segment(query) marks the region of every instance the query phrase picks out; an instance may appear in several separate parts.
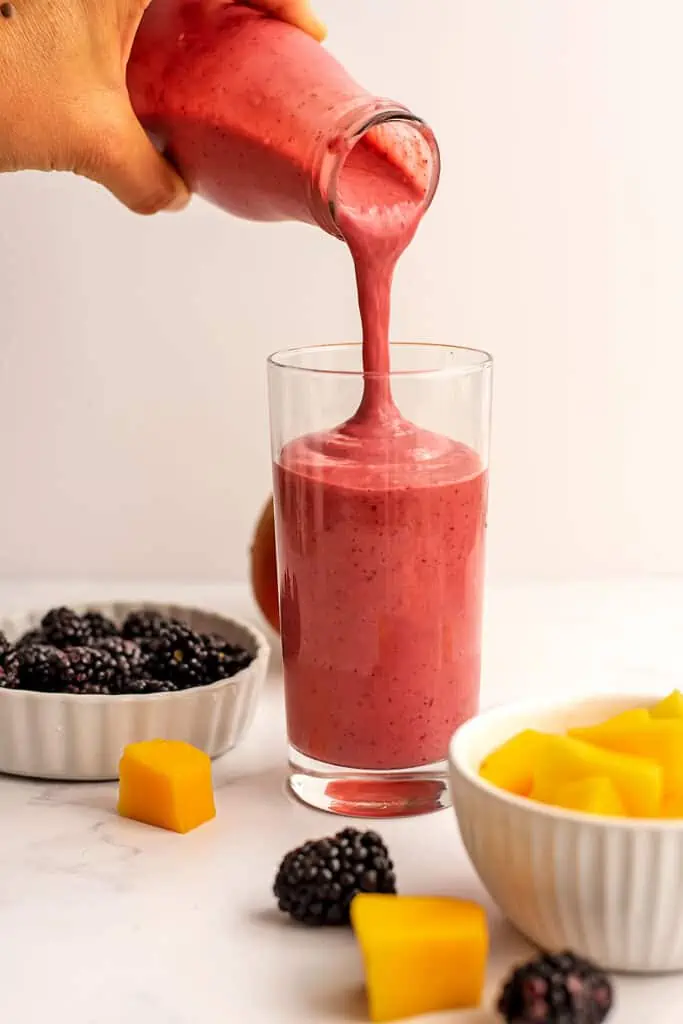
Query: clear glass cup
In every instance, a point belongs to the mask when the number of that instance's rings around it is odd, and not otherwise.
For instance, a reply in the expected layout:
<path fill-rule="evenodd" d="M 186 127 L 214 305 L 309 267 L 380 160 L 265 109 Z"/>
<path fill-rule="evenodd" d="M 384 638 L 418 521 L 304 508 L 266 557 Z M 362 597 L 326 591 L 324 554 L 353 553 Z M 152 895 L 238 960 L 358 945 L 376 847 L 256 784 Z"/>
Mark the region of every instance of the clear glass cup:
<path fill-rule="evenodd" d="M 268 370 L 280 606 L 290 764 L 289 789 L 304 802 L 321 809 L 358 817 L 396 816 L 426 812 L 448 805 L 446 752 L 451 733 L 478 710 L 492 375 L 492 360 L 487 353 L 459 347 L 416 343 L 391 345 L 392 369 L 379 384 L 391 395 L 398 419 L 369 432 L 356 417 L 365 385 L 360 344 L 344 344 L 286 351 L 270 356 Z"/>

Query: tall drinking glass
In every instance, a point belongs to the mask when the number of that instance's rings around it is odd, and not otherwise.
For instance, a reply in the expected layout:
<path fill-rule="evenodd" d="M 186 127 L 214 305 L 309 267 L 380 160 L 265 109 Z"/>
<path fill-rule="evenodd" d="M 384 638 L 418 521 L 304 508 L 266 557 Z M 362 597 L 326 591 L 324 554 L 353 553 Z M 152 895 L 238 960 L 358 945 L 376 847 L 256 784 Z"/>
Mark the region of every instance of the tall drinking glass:
<path fill-rule="evenodd" d="M 484 351 L 423 343 L 392 345 L 392 371 L 376 382 L 363 375 L 361 345 L 343 344 L 279 352 L 269 359 L 269 390 L 280 606 L 290 764 L 289 786 L 296 796 L 313 807 L 353 816 L 393 816 L 422 813 L 448 804 L 446 759 L 449 736 L 478 709 L 492 374 L 492 360 Z M 366 416 L 362 399 L 370 388 L 386 397 L 381 415 Z"/>

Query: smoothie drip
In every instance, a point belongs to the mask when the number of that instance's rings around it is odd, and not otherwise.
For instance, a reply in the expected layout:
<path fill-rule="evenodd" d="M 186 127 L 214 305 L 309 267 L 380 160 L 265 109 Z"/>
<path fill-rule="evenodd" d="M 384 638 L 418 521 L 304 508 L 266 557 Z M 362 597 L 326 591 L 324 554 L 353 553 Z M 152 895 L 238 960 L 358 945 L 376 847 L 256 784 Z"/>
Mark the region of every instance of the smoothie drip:
<path fill-rule="evenodd" d="M 395 427 L 399 414 L 392 400 L 389 379 L 390 363 L 389 334 L 391 286 L 397 261 L 412 239 L 421 219 L 424 194 L 417 183 L 405 175 L 400 167 L 393 165 L 384 153 L 370 144 L 360 144 L 351 151 L 340 176 L 338 196 L 337 222 L 348 245 L 354 262 L 363 340 L 364 395 L 359 409 L 350 426 L 362 426 L 371 433 L 378 429 Z"/>
<path fill-rule="evenodd" d="M 308 435 L 297 442 L 301 449 L 308 447 L 314 464 L 321 458 L 335 462 L 337 471 L 346 476 L 350 468 L 357 475 L 375 469 L 392 477 L 409 475 L 414 462 L 425 471 L 441 471 L 443 459 L 459 458 L 459 447 L 443 436 L 421 429 L 402 416 L 393 399 L 390 378 L 390 311 L 392 283 L 397 262 L 414 237 L 425 210 L 424 203 L 428 187 L 430 158 L 428 146 L 412 127 L 401 124 L 386 124 L 373 127 L 351 150 L 340 173 L 336 197 L 336 221 L 350 251 L 354 265 L 362 333 L 363 394 L 358 409 L 345 423 L 322 433 Z"/>

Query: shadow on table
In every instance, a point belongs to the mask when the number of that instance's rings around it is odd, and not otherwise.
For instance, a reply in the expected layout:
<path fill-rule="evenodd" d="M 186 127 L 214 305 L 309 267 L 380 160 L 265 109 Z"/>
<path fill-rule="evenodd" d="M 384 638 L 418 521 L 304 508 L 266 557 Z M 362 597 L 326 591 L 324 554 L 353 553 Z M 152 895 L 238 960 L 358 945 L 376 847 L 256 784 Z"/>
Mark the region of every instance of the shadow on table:
<path fill-rule="evenodd" d="M 306 993 L 306 1002 L 311 1011 L 311 1015 L 323 1019 L 338 1019 L 347 1021 L 351 1024 L 365 1024 L 368 1019 L 368 1009 L 364 986 L 343 986 L 331 979 L 325 979 L 316 988 L 312 985 L 310 991 Z"/>
<path fill-rule="evenodd" d="M 28 805 L 63 806 L 81 806 L 97 810 L 115 812 L 117 803 L 117 784 L 112 782 L 94 783 L 90 782 L 74 783 L 47 782 L 28 799 Z"/>

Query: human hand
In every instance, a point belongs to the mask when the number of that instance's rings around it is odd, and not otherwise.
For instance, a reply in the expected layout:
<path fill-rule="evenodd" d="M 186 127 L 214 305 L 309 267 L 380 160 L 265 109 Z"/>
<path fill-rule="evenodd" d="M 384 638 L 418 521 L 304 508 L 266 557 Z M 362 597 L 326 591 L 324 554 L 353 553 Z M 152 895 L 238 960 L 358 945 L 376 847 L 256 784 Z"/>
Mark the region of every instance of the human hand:
<path fill-rule="evenodd" d="M 309 34 L 320 42 L 326 37 L 326 29 L 324 25 L 315 15 L 308 0 L 253 0 L 252 5 L 296 26 Z"/>
<path fill-rule="evenodd" d="M 71 171 L 105 185 L 124 205 L 141 214 L 151 214 L 163 209 L 182 209 L 190 198 L 184 182 L 152 145 L 134 113 L 126 86 L 126 67 L 134 38 L 149 0 L 16 0 L 12 3 L 0 2 L 0 171 L 35 170 Z M 320 39 L 326 32 L 311 11 L 307 0 L 254 0 L 251 4 L 297 25 Z"/>

